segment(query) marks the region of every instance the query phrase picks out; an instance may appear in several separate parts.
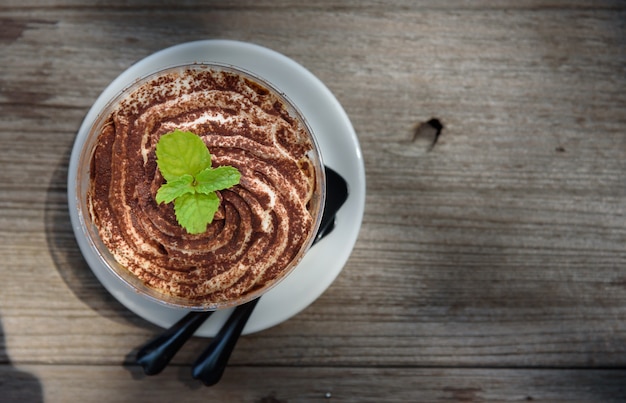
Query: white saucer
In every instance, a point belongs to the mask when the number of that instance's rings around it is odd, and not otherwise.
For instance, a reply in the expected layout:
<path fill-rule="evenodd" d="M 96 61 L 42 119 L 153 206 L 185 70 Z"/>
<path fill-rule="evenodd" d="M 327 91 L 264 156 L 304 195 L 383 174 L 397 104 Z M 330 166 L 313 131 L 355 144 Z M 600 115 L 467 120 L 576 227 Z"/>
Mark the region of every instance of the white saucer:
<path fill-rule="evenodd" d="M 106 289 L 121 303 L 137 315 L 161 327 L 168 328 L 186 314 L 185 310 L 166 307 L 136 294 L 116 277 L 94 256 L 82 234 L 77 211 L 75 186 L 78 157 L 90 126 L 107 101 L 136 79 L 158 69 L 176 64 L 199 62 L 219 62 L 238 66 L 269 80 L 299 107 L 316 135 L 321 149 L 324 164 L 334 169 L 346 179 L 349 185 L 349 198 L 337 215 L 335 230 L 310 250 L 296 269 L 284 280 L 262 297 L 244 329 L 244 334 L 257 332 L 276 325 L 294 316 L 318 298 L 332 283 L 350 256 L 360 229 L 365 204 L 365 176 L 363 160 L 357 137 L 346 113 L 328 88 L 310 72 L 296 62 L 277 52 L 252 44 L 226 40 L 205 40 L 181 44 L 165 49 L 143 59 L 126 70 L 105 89 L 89 111 L 77 135 L 70 160 L 68 180 L 68 199 L 72 224 L 81 250 L 93 272 Z M 216 311 L 198 330 L 195 336 L 210 337 L 215 335 L 233 309 Z"/>

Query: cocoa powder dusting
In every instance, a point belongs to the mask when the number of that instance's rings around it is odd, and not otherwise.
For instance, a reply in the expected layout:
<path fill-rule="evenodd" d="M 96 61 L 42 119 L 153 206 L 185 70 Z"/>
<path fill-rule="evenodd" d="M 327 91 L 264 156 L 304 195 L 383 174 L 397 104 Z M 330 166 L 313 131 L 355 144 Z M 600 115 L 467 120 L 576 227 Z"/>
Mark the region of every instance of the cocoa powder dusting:
<path fill-rule="evenodd" d="M 258 83 L 233 73 L 203 69 L 189 69 L 168 74 L 147 82 L 130 94 L 111 115 L 101 131 L 91 164 L 91 186 L 88 197 L 93 217 L 102 239 L 119 263 L 150 286 L 165 293 L 207 304 L 215 304 L 243 296 L 276 280 L 299 253 L 312 229 L 313 219 L 309 209 L 315 189 L 315 173 L 308 155 L 313 146 L 306 130 L 271 91 Z M 240 184 L 220 192 L 221 206 L 204 234 L 189 235 L 176 221 L 172 203 L 158 205 L 155 200 L 156 192 L 164 181 L 157 168 L 154 150 L 160 136 L 176 129 L 192 131 L 201 137 L 212 154 L 213 166 L 232 165 L 243 174 Z"/>

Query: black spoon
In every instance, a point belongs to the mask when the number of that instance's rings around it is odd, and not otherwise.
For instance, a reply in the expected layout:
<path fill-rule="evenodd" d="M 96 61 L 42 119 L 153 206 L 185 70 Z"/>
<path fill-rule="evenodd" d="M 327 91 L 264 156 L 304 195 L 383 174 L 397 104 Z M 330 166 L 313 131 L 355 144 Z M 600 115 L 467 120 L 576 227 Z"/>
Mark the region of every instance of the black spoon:
<path fill-rule="evenodd" d="M 231 354 L 246 323 L 260 298 L 258 298 L 245 304 L 238 306 L 203 353 L 198 358 L 193 365 L 192 376 L 200 380 L 207 386 L 211 386 L 219 382 L 224 372 Z M 326 167 L 326 174 L 327 192 L 323 217 L 313 245 L 331 232 L 334 227 L 335 217 L 337 212 L 347 199 L 348 195 L 347 183 L 339 174 Z"/>
<path fill-rule="evenodd" d="M 185 343 L 214 311 L 199 312 L 193 311 L 183 317 L 163 333 L 147 343 L 137 351 L 136 362 L 142 366 L 146 375 L 155 375 L 161 372 Z M 347 186 L 345 180 L 331 168 L 325 167 L 325 171 L 327 179 L 327 195 L 325 203 L 325 208 L 314 244 L 333 230 L 335 215 L 347 197 Z M 241 306 L 250 309 L 245 319 L 239 318 L 244 325 L 258 299 Z M 228 322 L 234 321 L 233 315 L 241 316 L 243 308 L 234 311 Z M 237 337 L 243 330 L 243 325 L 237 334 Z M 233 339 L 236 343 L 238 337 Z M 228 360 L 229 353 L 225 360 Z"/>
<path fill-rule="evenodd" d="M 215 311 L 210 311 L 198 312 L 194 311 L 187 314 L 163 333 L 144 345 L 137 353 L 136 358 L 137 363 L 142 366 L 146 375 L 155 375 L 161 372 L 167 365 L 182 346 L 195 332 L 199 327 Z"/>

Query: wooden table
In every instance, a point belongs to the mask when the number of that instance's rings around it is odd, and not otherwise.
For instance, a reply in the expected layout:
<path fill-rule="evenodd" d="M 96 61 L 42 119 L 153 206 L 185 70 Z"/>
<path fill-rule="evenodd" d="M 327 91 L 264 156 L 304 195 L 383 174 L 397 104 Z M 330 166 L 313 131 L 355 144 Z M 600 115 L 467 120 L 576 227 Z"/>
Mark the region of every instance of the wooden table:
<path fill-rule="evenodd" d="M 616 1 L 343 1 L 257 1 L 177 2 L 155 1 L 3 0 L 0 11 L 0 401 L 92 402 L 147 401 L 238 401 L 261 402 L 328 401 L 624 401 L 626 397 L 626 4 Z M 337 97 L 353 123 L 362 148 L 367 176 L 367 192 L 363 225 L 353 253 L 336 281 L 311 307 L 280 325 L 240 339 L 222 382 L 208 389 L 190 378 L 190 365 L 208 341 L 194 337 L 161 375 L 145 378 L 133 358 L 137 348 L 161 330 L 128 311 L 101 286 L 82 258 L 69 223 L 66 190 L 69 153 L 80 124 L 97 96 L 114 78 L 139 59 L 170 45 L 206 38 L 229 38 L 263 45 L 293 58 L 321 79 Z M 443 126 L 437 138 L 437 121 Z"/>

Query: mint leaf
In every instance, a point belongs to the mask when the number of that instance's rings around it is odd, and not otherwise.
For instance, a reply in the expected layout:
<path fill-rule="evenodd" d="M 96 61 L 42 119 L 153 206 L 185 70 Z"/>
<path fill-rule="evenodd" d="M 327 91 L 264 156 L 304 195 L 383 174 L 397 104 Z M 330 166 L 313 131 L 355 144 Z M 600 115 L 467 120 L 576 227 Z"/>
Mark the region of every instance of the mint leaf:
<path fill-rule="evenodd" d="M 201 138 L 193 133 L 176 130 L 161 137 L 156 146 L 157 165 L 163 177 L 167 181 L 158 189 L 155 199 L 158 204 L 174 202 L 174 209 L 177 221 L 190 235 L 205 232 L 208 224 L 212 222 L 215 214 L 219 207 L 220 200 L 216 192 L 233 186 L 239 183 L 241 175 L 236 168 L 228 166 L 220 166 L 215 169 L 211 168 L 211 155 Z"/>
<path fill-rule="evenodd" d="M 212 222 L 214 215 L 218 208 L 220 203 L 219 198 L 215 193 L 206 194 L 196 193 L 187 193 L 178 197 L 174 202 L 174 207 L 176 216 L 178 223 L 186 229 L 189 234 L 197 234 L 205 232 L 208 224 Z"/>
<path fill-rule="evenodd" d="M 156 148 L 157 163 L 163 177 L 169 182 L 183 175 L 188 174 L 194 176 L 205 169 L 211 167 L 211 156 L 206 146 L 200 137 L 190 132 L 175 130 L 175 131 L 164 135 L 159 139 Z"/>
<path fill-rule="evenodd" d="M 196 191 L 200 193 L 207 194 L 215 191 L 229 188 L 239 183 L 241 174 L 236 168 L 229 166 L 222 166 L 214 168 L 207 168 L 196 175 Z"/>
<path fill-rule="evenodd" d="M 189 193 L 196 193 L 193 185 L 194 177 L 188 174 L 185 174 L 180 177 L 166 183 L 161 186 L 157 192 L 156 197 L 157 203 L 169 203 L 173 201 L 184 194 Z"/>

